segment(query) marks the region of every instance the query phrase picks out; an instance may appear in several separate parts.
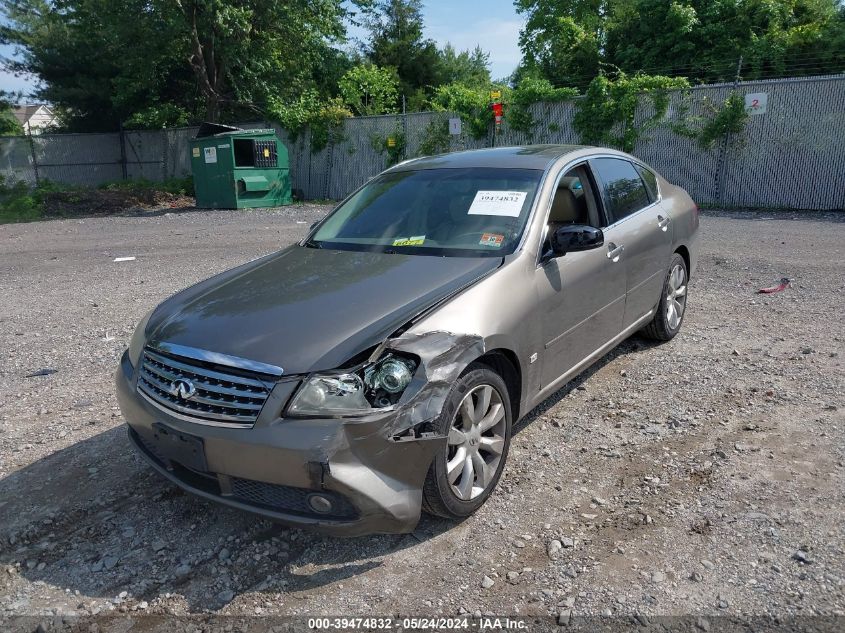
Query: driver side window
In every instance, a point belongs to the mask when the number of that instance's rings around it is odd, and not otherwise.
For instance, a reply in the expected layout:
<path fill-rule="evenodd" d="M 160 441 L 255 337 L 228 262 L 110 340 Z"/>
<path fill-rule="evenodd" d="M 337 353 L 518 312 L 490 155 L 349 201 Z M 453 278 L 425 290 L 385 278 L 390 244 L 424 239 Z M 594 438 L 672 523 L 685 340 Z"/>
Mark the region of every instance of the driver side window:
<path fill-rule="evenodd" d="M 601 228 L 603 224 L 595 199 L 589 173 L 585 165 L 579 165 L 567 172 L 559 178 L 555 194 L 550 208 L 543 247 L 543 253 L 551 248 L 550 238 L 559 227 L 566 225 L 585 225 Z"/>

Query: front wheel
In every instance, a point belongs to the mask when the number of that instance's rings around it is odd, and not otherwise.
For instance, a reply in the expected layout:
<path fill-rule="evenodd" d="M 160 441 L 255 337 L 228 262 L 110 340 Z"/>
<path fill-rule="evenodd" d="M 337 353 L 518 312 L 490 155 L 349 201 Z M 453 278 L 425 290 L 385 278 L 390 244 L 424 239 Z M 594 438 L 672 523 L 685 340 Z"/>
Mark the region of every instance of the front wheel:
<path fill-rule="evenodd" d="M 511 439 L 512 413 L 506 384 L 497 373 L 481 365 L 475 365 L 457 380 L 448 397 L 440 417 L 440 431 L 448 437 L 446 445 L 437 453 L 429 470 L 423 490 L 423 509 L 428 513 L 452 519 L 465 518 L 474 512 L 485 502 L 497 485 L 505 463 Z"/>
<path fill-rule="evenodd" d="M 684 258 L 675 252 L 672 258 L 667 275 L 665 279 L 661 296 L 656 313 L 652 321 L 644 328 L 643 333 L 650 338 L 662 341 L 669 341 L 679 332 L 684 317 L 687 300 L 688 271 Z"/>

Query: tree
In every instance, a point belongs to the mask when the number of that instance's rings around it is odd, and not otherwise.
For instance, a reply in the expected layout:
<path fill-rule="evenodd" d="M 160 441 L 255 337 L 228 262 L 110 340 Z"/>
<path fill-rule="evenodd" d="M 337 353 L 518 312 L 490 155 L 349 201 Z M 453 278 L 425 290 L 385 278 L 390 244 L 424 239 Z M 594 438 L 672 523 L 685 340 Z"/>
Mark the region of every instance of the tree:
<path fill-rule="evenodd" d="M 179 28 L 187 40 L 188 60 L 206 104 L 206 119 L 217 121 L 223 106 L 229 101 L 260 109 L 268 94 L 287 93 L 290 97 L 307 82 L 322 50 L 325 38 L 339 40 L 344 36 L 343 19 L 346 13 L 341 0 L 265 0 L 249 2 L 214 0 L 157 0 L 163 15 L 170 11 L 169 6 L 176 5 L 181 21 Z"/>
<path fill-rule="evenodd" d="M 842 47 L 845 17 L 839 0 L 540 0 L 516 0 L 516 9 L 527 17 L 520 37 L 523 59 L 518 75 L 536 75 L 550 80 L 553 84 L 582 87 L 604 69 L 614 67 L 630 74 L 639 72 L 687 77 L 702 82 L 725 81 L 734 79 L 739 58 L 743 58 L 742 76 L 747 79 L 806 75 L 841 71 L 845 60 L 845 51 Z"/>
<path fill-rule="evenodd" d="M 71 129 L 85 131 L 116 129 L 125 120 L 167 124 L 184 121 L 234 119 L 261 116 L 269 102 L 293 101 L 306 89 L 327 90 L 316 81 L 324 58 L 333 64 L 339 58 L 327 54 L 332 43 L 342 41 L 347 7 L 341 0 L 109 0 L 0 0 L 7 24 L 0 29 L 0 42 L 13 44 L 21 50 L 20 60 L 8 64 L 11 70 L 35 73 L 45 86 L 34 95 L 55 105 Z"/>
<path fill-rule="evenodd" d="M 719 2 L 700 0 L 675 0 L 669 3 L 659 0 L 636 0 L 630 3 L 626 11 L 618 13 L 608 34 L 606 54 L 609 61 L 626 70 L 651 70 L 671 74 L 685 74 L 699 81 L 726 81 L 734 78 L 739 57 L 743 58 L 742 75 L 745 79 L 828 73 L 829 62 L 824 61 L 836 48 L 831 33 L 840 17 L 837 13 L 837 0 L 723 0 Z M 839 47 L 838 54 L 841 64 L 844 51 Z"/>
<path fill-rule="evenodd" d="M 191 76 L 178 52 L 178 34 L 168 22 L 162 21 L 145 0 L 65 0 L 58 2 L 43 0 L 1 0 L 0 7 L 7 21 L 0 31 L 0 42 L 16 45 L 20 52 L 20 58 L 5 65 L 13 72 L 28 72 L 40 78 L 42 87 L 36 91 L 34 98 L 52 103 L 66 127 L 79 131 L 113 130 L 133 113 L 172 100 L 183 108 L 190 107 L 195 93 Z"/>
<path fill-rule="evenodd" d="M 340 94 L 343 102 L 351 108 L 357 115 L 375 115 L 391 113 L 396 111 L 397 90 L 399 82 L 394 69 L 380 68 L 371 64 L 357 65 L 348 71 L 341 79 L 339 83 Z"/>
<path fill-rule="evenodd" d="M 556 86 L 585 87 L 598 72 L 607 24 L 608 4 L 605 0 L 516 0 L 515 4 L 518 12 L 526 15 L 526 22 L 520 34 L 519 43 L 523 53 L 523 60 L 517 75 L 538 76 L 547 79 Z"/>
<path fill-rule="evenodd" d="M 691 6 L 674 1 L 668 3 L 663 0 L 637 0 L 618 10 L 608 36 L 605 57 L 622 69 L 659 69 L 666 74 L 690 74 L 692 58 L 706 53 L 707 49 L 698 49 L 692 34 L 701 26 L 697 11 Z M 655 38 L 655 24 L 660 24 L 660 36 Z M 731 72 L 736 68 L 735 57 L 730 60 Z M 647 38 L 652 38 L 649 46 L 643 46 Z"/>
<path fill-rule="evenodd" d="M 372 63 L 380 67 L 395 67 L 400 82 L 399 89 L 415 110 L 421 107 L 432 87 L 440 84 L 439 54 L 434 41 L 423 37 L 422 0 L 378 0 L 366 11 L 364 22 L 371 36 L 365 47 L 365 53 Z"/>
<path fill-rule="evenodd" d="M 490 84 L 489 61 L 490 55 L 477 46 L 473 51 L 465 51 L 459 52 L 448 42 L 444 48 L 438 51 L 440 76 L 438 84 L 458 83 L 473 86 Z"/>

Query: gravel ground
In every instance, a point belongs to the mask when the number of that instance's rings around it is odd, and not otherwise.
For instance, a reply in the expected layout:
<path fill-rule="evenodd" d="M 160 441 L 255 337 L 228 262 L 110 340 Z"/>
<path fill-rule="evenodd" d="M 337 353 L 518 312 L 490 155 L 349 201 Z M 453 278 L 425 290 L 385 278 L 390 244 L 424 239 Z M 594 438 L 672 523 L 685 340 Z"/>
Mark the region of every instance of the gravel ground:
<path fill-rule="evenodd" d="M 845 216 L 832 214 L 706 214 L 702 219 L 701 258 L 682 335 L 664 346 L 632 338 L 538 408 L 519 426 L 499 490 L 479 513 L 460 524 L 424 517 L 414 534 L 338 539 L 292 530 L 186 495 L 157 476 L 130 450 L 113 391 L 112 373 L 137 321 L 150 307 L 182 287 L 297 240 L 329 207 L 301 204 L 275 211 L 183 212 L 144 217 L 115 217 L 0 226 L 0 609 L 0 616 L 125 613 L 271 615 L 510 614 L 552 624 L 583 616 L 664 616 L 694 614 L 702 631 L 713 616 L 845 615 L 845 451 L 843 345 Z M 790 289 L 768 297 L 755 293 L 785 276 L 795 279 Z M 48 376 L 25 377 L 42 369 L 56 370 Z"/>

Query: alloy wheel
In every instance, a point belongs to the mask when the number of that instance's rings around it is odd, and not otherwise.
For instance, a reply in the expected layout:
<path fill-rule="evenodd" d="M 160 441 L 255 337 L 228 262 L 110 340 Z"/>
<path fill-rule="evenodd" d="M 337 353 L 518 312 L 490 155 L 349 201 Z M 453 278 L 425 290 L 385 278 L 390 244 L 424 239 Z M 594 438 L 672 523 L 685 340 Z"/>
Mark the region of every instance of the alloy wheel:
<path fill-rule="evenodd" d="M 667 286 L 666 309 L 666 316 L 668 325 L 672 330 L 676 330 L 679 326 L 683 316 L 685 308 L 687 288 L 686 283 L 686 273 L 684 267 L 677 263 L 672 269 L 670 273 Z"/>
<path fill-rule="evenodd" d="M 454 494 L 461 500 L 468 501 L 477 497 L 483 493 L 494 479 L 499 467 L 505 443 L 506 418 L 502 397 L 494 387 L 484 384 L 476 387 L 466 394 L 457 409 L 449 431 L 446 469 L 448 481 Z"/>

